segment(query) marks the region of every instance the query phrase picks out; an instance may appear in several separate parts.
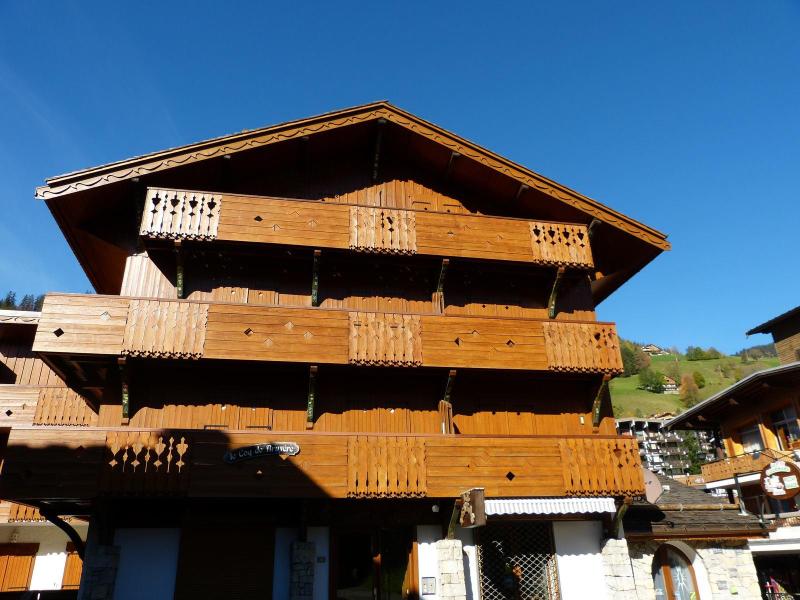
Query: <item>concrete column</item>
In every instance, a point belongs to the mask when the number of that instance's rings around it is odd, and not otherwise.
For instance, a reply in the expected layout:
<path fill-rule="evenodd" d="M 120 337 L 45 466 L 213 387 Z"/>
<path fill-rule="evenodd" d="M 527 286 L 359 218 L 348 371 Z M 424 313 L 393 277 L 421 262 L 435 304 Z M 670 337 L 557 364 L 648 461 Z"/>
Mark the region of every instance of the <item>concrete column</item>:
<path fill-rule="evenodd" d="M 291 545 L 290 590 L 289 596 L 290 600 L 313 600 L 314 590 L 314 574 L 316 558 L 316 546 L 314 542 L 308 542 L 294 541 Z"/>
<path fill-rule="evenodd" d="M 438 578 L 440 585 L 437 596 L 441 600 L 467 600 L 464 572 L 462 542 L 458 539 L 444 539 L 436 542 L 436 549 L 438 569 Z"/>

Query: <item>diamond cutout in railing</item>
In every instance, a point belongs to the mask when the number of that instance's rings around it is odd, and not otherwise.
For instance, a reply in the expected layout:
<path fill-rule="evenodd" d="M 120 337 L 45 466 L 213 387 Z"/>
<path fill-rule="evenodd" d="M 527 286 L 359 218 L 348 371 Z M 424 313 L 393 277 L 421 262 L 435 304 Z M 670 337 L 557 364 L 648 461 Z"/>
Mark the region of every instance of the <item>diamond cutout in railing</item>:
<path fill-rule="evenodd" d="M 294 327 L 294 324 L 290 321 L 288 321 L 284 326 L 287 330 L 291 331 Z"/>
<path fill-rule="evenodd" d="M 459 346 L 461 345 L 462 341 L 463 340 L 459 337 L 457 337 L 456 339 L 455 337 L 454 343 Z"/>
<path fill-rule="evenodd" d="M 53 333 L 56 337 L 61 337 L 65 333 L 63 329 L 62 328 L 58 328 L 54 330 Z"/>
<path fill-rule="evenodd" d="M 254 217 L 254 219 L 256 222 L 260 222 L 264 220 L 263 219 L 260 215 L 258 215 Z"/>
<path fill-rule="evenodd" d="M 273 345 L 273 340 L 270 338 L 266 338 L 263 343 L 266 347 L 272 347 Z"/>
<path fill-rule="evenodd" d="M 511 471 L 510 471 L 506 474 L 506 478 L 510 481 L 514 481 L 512 480 L 517 476 Z"/>
<path fill-rule="evenodd" d="M 13 411 L 10 409 L 9 409 L 5 412 L 6 416 L 11 417 L 13 415 Z"/>
<path fill-rule="evenodd" d="M 515 342 L 511 339 L 509 339 L 506 343 L 507 346 L 511 348 L 512 348 L 515 346 Z"/>
<path fill-rule="evenodd" d="M 309 340 L 313 338 L 313 334 L 311 332 L 307 331 L 304 334 L 304 339 Z"/>
<path fill-rule="evenodd" d="M 254 331 L 254 330 L 248 327 L 248 328 L 243 331 L 244 334 L 248 336 L 248 337 L 253 335 Z"/>
<path fill-rule="evenodd" d="M 110 314 L 106 311 L 104 311 L 104 312 L 100 314 L 100 319 L 104 321 L 108 321 L 110 318 Z"/>

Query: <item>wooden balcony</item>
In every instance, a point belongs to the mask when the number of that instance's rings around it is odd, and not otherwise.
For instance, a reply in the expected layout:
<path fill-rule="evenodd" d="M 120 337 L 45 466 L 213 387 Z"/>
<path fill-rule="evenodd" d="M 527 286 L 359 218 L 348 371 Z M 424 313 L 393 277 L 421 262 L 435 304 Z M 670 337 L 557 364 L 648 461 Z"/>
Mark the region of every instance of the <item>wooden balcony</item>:
<path fill-rule="evenodd" d="M 327 201 L 248 196 L 165 189 L 148 189 L 139 235 L 147 239 L 222 241 L 288 245 L 349 250 L 371 253 L 410 254 L 526 262 L 542 265 L 587 269 L 594 267 L 587 226 L 578 224 L 532 221 L 519 219 L 347 204 Z"/>
<path fill-rule="evenodd" d="M 744 454 L 707 463 L 701 466 L 701 471 L 704 482 L 709 483 L 733 478 L 734 476 L 755 473 L 761 470 L 767 465 L 776 460 L 791 458 L 792 453 L 777 450 L 767 449 L 759 452 Z"/>
<path fill-rule="evenodd" d="M 609 323 L 458 316 L 435 314 L 400 314 L 329 309 L 132 298 L 112 296 L 51 294 L 46 298 L 33 350 L 47 354 L 128 356 L 158 358 L 267 361 L 388 366 L 509 369 L 614 374 L 623 371 L 615 325 Z"/>
<path fill-rule="evenodd" d="M 340 433 L 128 429 L 123 427 L 114 429 L 82 428 L 12 428 L 0 482 L 0 496 L 11 500 L 30 501 L 55 498 L 87 500 L 97 496 L 286 497 L 376 498 L 409 497 L 452 498 L 471 487 L 485 487 L 488 497 L 557 496 L 631 496 L 643 494 L 642 470 L 635 439 L 612 436 L 515 436 L 503 437 L 456 435 L 364 435 Z M 227 452 L 270 442 L 293 442 L 300 448 L 296 455 L 264 455 L 232 464 L 224 458 Z"/>

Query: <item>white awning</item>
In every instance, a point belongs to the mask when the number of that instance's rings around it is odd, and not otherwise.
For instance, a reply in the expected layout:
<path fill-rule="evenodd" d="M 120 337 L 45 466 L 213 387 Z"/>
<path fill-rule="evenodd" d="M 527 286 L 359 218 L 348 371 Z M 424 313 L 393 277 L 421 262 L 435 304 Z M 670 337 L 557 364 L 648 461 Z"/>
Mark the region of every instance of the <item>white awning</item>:
<path fill-rule="evenodd" d="M 485 512 L 487 516 L 496 515 L 543 515 L 588 514 L 606 513 L 615 514 L 616 510 L 614 498 L 599 497 L 601 498 L 501 498 L 485 500 Z"/>

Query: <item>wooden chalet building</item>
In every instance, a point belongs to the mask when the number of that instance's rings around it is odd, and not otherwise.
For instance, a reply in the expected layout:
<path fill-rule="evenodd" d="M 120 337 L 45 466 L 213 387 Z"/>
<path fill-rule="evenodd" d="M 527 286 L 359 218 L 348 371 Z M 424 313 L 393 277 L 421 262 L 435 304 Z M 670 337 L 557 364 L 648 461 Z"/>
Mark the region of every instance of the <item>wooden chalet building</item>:
<path fill-rule="evenodd" d="M 636 440 L 617 435 L 606 382 L 622 371 L 616 327 L 595 318 L 595 307 L 669 246 L 664 234 L 385 102 L 379 102 L 280 125 L 249 131 L 51 178 L 36 194 L 48 205 L 97 294 L 47 294 L 32 350 L 91 410 L 77 425 L 79 403 L 50 403 L 40 419 L 6 428 L 0 497 L 39 509 L 50 517 L 90 517 L 80 598 L 304 598 L 427 598 L 586 598 L 604 590 L 602 540 L 616 531 L 622 507 L 645 490 Z"/>

